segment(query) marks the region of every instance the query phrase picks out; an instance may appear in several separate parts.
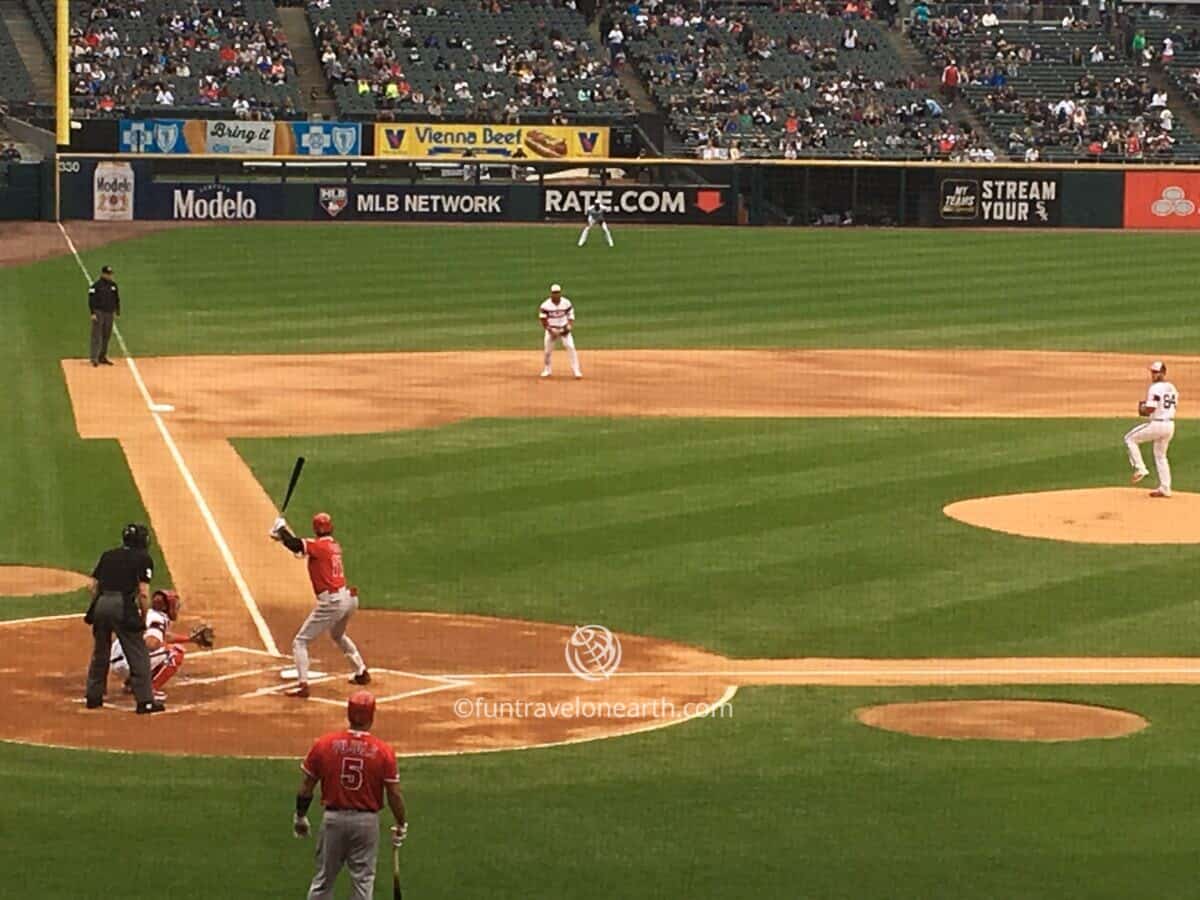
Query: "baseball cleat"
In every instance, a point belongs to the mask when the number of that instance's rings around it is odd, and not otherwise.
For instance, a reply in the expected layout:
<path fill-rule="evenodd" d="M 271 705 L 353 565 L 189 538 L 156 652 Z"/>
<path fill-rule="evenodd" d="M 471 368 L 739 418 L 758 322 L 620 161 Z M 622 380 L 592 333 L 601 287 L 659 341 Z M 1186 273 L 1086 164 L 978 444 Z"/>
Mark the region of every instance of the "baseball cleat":
<path fill-rule="evenodd" d="M 103 706 L 103 699 L 90 699 L 90 698 L 86 700 L 86 709 L 94 709 L 99 708 Z"/>
<path fill-rule="evenodd" d="M 150 714 L 164 712 L 166 708 L 164 704 L 157 701 L 139 704 L 136 710 L 137 715 Z"/>
<path fill-rule="evenodd" d="M 1164 492 L 1161 487 L 1150 492 L 1149 496 L 1153 498 L 1170 498 L 1171 494 L 1168 492 Z"/>
<path fill-rule="evenodd" d="M 1148 472 L 1134 472 L 1131 480 L 1133 484 L 1136 484 L 1143 480 L 1148 474 Z"/>
<path fill-rule="evenodd" d="M 369 670 L 365 669 L 363 671 L 350 677 L 349 682 L 356 685 L 368 685 L 371 681 Z"/>
<path fill-rule="evenodd" d="M 582 379 L 583 377 L 582 373 L 578 371 L 574 373 L 574 378 L 578 379 Z"/>
<path fill-rule="evenodd" d="M 302 699 L 307 699 L 310 695 L 308 684 L 301 682 L 294 687 L 284 692 L 285 696 Z"/>
<path fill-rule="evenodd" d="M 551 377 L 551 370 L 548 368 L 546 368 L 541 371 L 540 377 L 545 378 Z"/>
<path fill-rule="evenodd" d="M 153 696 L 154 702 L 161 703 L 165 702 L 167 698 L 166 692 L 154 691 Z"/>

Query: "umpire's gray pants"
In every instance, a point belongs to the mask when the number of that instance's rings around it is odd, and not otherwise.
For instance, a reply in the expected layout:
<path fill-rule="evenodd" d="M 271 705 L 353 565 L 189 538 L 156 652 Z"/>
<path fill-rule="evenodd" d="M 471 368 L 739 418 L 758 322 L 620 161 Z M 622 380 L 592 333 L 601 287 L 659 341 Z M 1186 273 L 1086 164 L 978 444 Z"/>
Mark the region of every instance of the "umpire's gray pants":
<path fill-rule="evenodd" d="M 94 647 L 87 678 L 86 696 L 89 701 L 100 701 L 104 697 L 109 669 L 112 637 L 116 635 L 130 669 L 130 681 L 138 704 L 150 704 L 153 700 L 149 655 L 144 640 L 144 627 L 134 602 L 115 592 L 105 592 L 98 597 L 93 612 L 93 625 Z"/>
<path fill-rule="evenodd" d="M 316 849 L 317 871 L 309 889 L 308 900 L 331 900 L 337 876 L 344 864 L 348 868 L 352 885 L 350 896 L 353 900 L 369 900 L 373 897 L 379 834 L 378 813 L 353 811 L 326 810 L 320 827 Z"/>
<path fill-rule="evenodd" d="M 94 363 L 103 358 L 107 358 L 109 343 L 114 323 L 114 312 L 98 311 L 93 314 L 95 318 L 91 325 L 90 350 L 90 360 Z"/>

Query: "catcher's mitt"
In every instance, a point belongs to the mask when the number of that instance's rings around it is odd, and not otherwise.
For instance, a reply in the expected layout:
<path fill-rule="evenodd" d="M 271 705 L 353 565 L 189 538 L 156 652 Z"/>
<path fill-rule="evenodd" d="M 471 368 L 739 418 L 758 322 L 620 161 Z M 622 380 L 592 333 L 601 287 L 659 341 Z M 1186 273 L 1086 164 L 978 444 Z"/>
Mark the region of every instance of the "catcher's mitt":
<path fill-rule="evenodd" d="M 210 649 L 214 647 L 214 631 L 211 625 L 205 623 L 201 623 L 192 628 L 189 634 L 190 640 L 203 648 Z"/>

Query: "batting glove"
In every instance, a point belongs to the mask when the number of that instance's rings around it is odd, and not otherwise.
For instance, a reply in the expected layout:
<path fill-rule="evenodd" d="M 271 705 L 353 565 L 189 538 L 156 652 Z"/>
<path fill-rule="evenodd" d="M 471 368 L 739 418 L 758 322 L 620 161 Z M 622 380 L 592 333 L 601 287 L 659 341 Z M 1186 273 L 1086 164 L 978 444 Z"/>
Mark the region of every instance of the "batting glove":
<path fill-rule="evenodd" d="M 397 848 L 401 847 L 407 835 L 408 827 L 408 823 L 406 822 L 401 826 L 392 826 L 391 831 L 392 846 Z"/>
<path fill-rule="evenodd" d="M 310 833 L 310 823 L 306 816 L 301 816 L 295 815 L 293 823 L 293 833 L 295 838 L 307 838 Z"/>

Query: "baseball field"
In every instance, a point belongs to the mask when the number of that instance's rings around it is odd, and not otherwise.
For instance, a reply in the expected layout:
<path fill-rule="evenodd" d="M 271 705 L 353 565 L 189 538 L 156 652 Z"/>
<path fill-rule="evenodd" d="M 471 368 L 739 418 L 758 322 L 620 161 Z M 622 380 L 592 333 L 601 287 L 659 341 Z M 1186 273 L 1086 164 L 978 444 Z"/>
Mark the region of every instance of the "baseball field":
<path fill-rule="evenodd" d="M 1188 235 L 629 228 L 577 250 L 570 227 L 362 227 L 345 224 L 146 230 L 67 225 L 77 256 L 54 225 L 1 230 L 0 317 L 8 374 L 0 499 L 9 526 L 0 553 L 0 782 L 0 897 L 303 897 L 313 850 L 290 835 L 299 760 L 315 736 L 342 723 L 346 662 L 326 639 L 313 647 L 321 679 L 308 701 L 282 697 L 279 671 L 312 600 L 303 566 L 266 537 L 294 458 L 308 461 L 289 514 L 299 529 L 318 508 L 332 513 L 363 608 L 350 627 L 376 677 L 377 733 L 397 746 L 411 826 L 402 861 L 405 897 L 1017 898 L 1194 896 L 1193 803 L 1200 729 L 1194 579 L 1200 498 L 1190 492 L 1200 325 L 1188 313 L 1198 270 Z M 213 623 L 217 650 L 191 650 L 161 716 L 133 717 L 116 689 L 102 711 L 81 706 L 90 638 L 70 573 L 87 573 L 128 521 L 149 521 L 160 582 L 184 595 L 183 620 Z M 1181 394 L 1173 498 L 1150 500 L 1152 479 L 1132 489 L 1123 444 L 1155 359 L 1164 359 Z M 116 367 L 88 366 L 85 285 L 107 263 L 124 298 Z M 537 308 L 553 281 L 574 301 L 584 379 L 575 381 L 558 350 L 554 378 L 543 379 Z M 598 682 L 571 674 L 562 650 L 575 625 L 607 626 L 625 650 L 620 669 Z M 586 704 L 625 703 L 630 715 L 583 716 Z"/>

